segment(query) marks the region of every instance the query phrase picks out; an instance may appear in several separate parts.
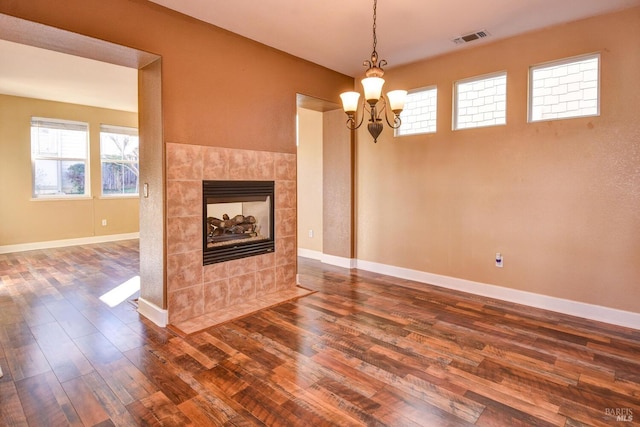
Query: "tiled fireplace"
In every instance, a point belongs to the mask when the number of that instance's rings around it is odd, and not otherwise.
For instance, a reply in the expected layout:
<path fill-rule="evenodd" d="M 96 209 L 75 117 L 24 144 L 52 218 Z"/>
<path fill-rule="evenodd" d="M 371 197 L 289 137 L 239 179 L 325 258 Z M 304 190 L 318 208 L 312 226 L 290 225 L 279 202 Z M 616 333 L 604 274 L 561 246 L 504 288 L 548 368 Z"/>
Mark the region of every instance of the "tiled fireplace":
<path fill-rule="evenodd" d="M 309 293 L 296 286 L 296 154 L 278 153 L 167 143 L 167 306 L 170 324 L 187 333 L 227 320 L 232 317 Z M 203 181 L 274 181 L 274 219 L 275 251 L 234 260 L 203 265 Z"/>

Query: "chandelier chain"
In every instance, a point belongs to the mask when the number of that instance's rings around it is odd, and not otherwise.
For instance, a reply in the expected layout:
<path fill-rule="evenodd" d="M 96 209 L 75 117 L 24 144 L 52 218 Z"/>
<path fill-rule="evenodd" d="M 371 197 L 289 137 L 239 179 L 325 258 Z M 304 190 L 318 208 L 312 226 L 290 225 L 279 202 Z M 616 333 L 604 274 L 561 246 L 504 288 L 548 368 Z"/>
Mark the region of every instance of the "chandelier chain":
<path fill-rule="evenodd" d="M 376 31 L 377 23 L 376 25 L 377 11 L 377 0 L 374 0 L 373 11 L 373 52 L 376 53 L 377 41 Z"/>

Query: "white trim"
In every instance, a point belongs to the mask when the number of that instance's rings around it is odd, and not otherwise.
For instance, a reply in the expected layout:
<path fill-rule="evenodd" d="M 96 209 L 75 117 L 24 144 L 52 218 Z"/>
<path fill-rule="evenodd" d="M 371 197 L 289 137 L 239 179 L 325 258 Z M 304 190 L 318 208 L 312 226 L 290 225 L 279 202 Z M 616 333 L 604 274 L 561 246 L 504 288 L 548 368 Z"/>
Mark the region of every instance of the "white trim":
<path fill-rule="evenodd" d="M 91 194 L 63 196 L 53 194 L 55 195 L 40 195 L 36 197 L 32 197 L 28 200 L 31 202 L 44 202 L 65 201 L 65 202 L 72 201 L 85 201 L 93 199 Z"/>
<path fill-rule="evenodd" d="M 357 263 L 357 259 L 341 257 L 327 254 L 317 251 L 302 248 L 298 248 L 298 256 L 315 260 L 320 261 L 323 263 L 345 268 L 351 269 L 356 268 Z"/>
<path fill-rule="evenodd" d="M 336 256 L 331 255 L 322 253 L 321 262 L 327 264 L 350 269 L 356 268 L 357 264 L 357 260 L 352 258 L 348 258 Z"/>
<path fill-rule="evenodd" d="M 307 258 L 320 261 L 322 258 L 322 252 L 317 251 L 308 249 L 300 248 L 298 248 L 297 252 L 297 256 Z"/>
<path fill-rule="evenodd" d="M 0 246 L 0 254 L 19 252 L 34 250 L 55 248 L 62 247 L 81 245 L 100 243 L 123 240 L 139 239 L 139 232 L 134 233 L 118 234 L 86 237 L 62 240 L 58 240 L 11 245 Z"/>
<path fill-rule="evenodd" d="M 585 303 L 523 291 L 477 282 L 399 267 L 361 260 L 357 260 L 357 268 L 368 271 L 451 289 L 502 300 L 561 313 L 588 319 L 640 330 L 640 313 L 626 311 Z"/>
<path fill-rule="evenodd" d="M 139 313 L 157 325 L 161 327 L 166 327 L 168 323 L 168 311 L 164 309 L 159 308 L 154 304 L 140 297 L 138 300 L 138 313 Z"/>

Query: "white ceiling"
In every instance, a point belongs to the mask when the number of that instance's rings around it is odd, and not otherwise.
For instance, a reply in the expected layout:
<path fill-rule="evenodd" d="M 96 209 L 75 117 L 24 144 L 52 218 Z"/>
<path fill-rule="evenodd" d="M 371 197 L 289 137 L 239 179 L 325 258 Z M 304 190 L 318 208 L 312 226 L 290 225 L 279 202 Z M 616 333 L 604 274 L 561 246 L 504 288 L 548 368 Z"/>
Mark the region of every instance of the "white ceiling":
<path fill-rule="evenodd" d="M 465 47 L 455 45 L 451 40 L 461 35 L 486 29 L 492 36 L 470 44 L 484 43 L 541 28 L 638 5 L 640 0 L 383 0 L 377 3 L 377 50 L 381 59 L 387 59 L 389 68 Z M 213 24 L 275 48 L 354 77 L 363 72 L 362 62 L 370 57 L 372 46 L 373 0 L 271 0 L 267 1 L 247 0 L 149 0 L 164 6 Z"/>
<path fill-rule="evenodd" d="M 388 68 L 471 46 L 562 23 L 639 5 L 639 0 L 380 0 L 377 9 L 377 48 L 380 58 L 388 61 Z M 259 1 L 255 0 L 149 0 L 283 51 L 354 77 L 363 72 L 362 62 L 370 57 L 372 46 L 373 0 L 324 0 L 320 1 L 282 0 Z M 105 107 L 130 111 L 137 111 L 137 70 L 12 43 L 0 40 L 0 93 Z M 486 30 L 490 37 L 463 45 L 453 44 L 452 39 L 477 30 Z"/>
<path fill-rule="evenodd" d="M 10 95 L 72 103 L 126 111 L 137 112 L 137 69 L 129 68 L 7 41 L 0 39 L 0 93 Z"/>

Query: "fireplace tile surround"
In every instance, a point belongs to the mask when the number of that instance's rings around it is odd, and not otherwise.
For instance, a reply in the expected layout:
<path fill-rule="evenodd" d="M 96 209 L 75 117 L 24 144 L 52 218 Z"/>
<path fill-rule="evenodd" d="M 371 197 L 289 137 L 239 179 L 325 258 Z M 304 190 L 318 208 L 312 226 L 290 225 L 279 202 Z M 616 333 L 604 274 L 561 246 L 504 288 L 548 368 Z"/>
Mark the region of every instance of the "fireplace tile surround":
<path fill-rule="evenodd" d="M 167 308 L 171 325 L 187 333 L 224 321 L 233 313 L 236 317 L 244 311 L 251 311 L 309 293 L 296 286 L 296 154 L 255 151 L 171 143 L 167 143 L 166 157 L 167 189 Z M 270 180 L 275 182 L 275 253 L 202 266 L 202 180 Z"/>

